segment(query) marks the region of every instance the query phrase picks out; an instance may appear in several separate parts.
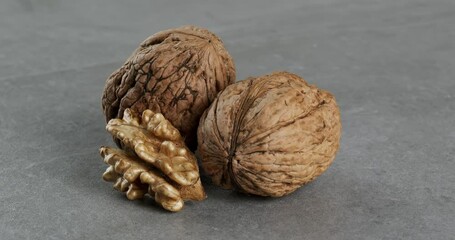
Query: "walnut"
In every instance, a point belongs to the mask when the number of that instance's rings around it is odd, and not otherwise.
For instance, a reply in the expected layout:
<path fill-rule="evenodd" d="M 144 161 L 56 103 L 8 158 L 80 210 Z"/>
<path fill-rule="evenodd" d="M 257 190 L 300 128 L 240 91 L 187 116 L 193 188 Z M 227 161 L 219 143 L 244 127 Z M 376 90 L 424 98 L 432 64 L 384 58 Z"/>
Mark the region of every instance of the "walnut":
<path fill-rule="evenodd" d="M 264 196 L 278 197 L 291 193 L 304 184 L 314 179 L 327 169 L 332 162 L 339 146 L 341 131 L 340 114 L 335 99 L 330 93 L 308 84 L 299 76 L 285 72 L 280 72 L 265 76 L 246 79 L 228 87 L 219 94 L 217 98 L 206 111 L 201 118 L 198 130 L 198 150 L 201 157 L 201 165 L 205 173 L 210 176 L 215 184 L 228 189 L 234 188 L 247 193 Z"/>
<path fill-rule="evenodd" d="M 180 132 L 185 139 L 187 146 L 194 150 L 197 144 L 196 133 L 200 117 L 216 96 L 219 91 L 223 90 L 226 86 L 235 82 L 235 72 L 233 60 L 225 49 L 221 40 L 214 34 L 205 29 L 193 26 L 182 27 L 159 32 L 144 40 L 140 45 L 126 61 L 122 67 L 112 73 L 106 82 L 102 98 L 102 107 L 107 121 L 113 118 L 121 118 L 125 109 L 129 108 L 140 113 L 147 109 L 163 114 Z"/>
<path fill-rule="evenodd" d="M 120 140 L 124 146 L 124 150 L 105 147 L 100 147 L 100 153 L 104 160 L 109 166 L 103 176 L 103 180 L 115 182 L 114 188 L 127 194 L 128 199 L 132 200 L 141 198 L 147 193 L 154 197 L 155 201 L 170 211 L 178 211 L 182 209 L 184 200 L 203 200 L 206 196 L 200 180 L 198 167 L 196 158 L 185 146 L 183 138 L 175 127 L 159 113 L 154 113 L 150 110 L 145 110 L 142 114 L 142 118 L 138 117 L 131 109 L 125 109 L 122 119 L 111 119 L 106 127 L 107 131 Z"/>

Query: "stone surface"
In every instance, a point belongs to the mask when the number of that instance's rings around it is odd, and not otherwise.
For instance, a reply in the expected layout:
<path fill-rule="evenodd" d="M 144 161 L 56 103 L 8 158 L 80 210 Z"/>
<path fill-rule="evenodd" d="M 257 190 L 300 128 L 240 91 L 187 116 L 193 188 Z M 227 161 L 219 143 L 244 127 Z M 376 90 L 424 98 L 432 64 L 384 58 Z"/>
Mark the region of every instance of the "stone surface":
<path fill-rule="evenodd" d="M 118 0 L 5 0 L 0 4 L 0 239 L 105 239 L 110 238 L 147 239 L 453 239 L 455 222 L 455 2 L 451 0 L 372 0 L 248 1 L 214 1 L 198 0 L 181 3 L 166 0 L 129 2 Z M 113 70 L 120 66 L 141 40 L 155 31 L 192 23 L 207 27 L 223 39 L 237 66 L 238 79 L 283 70 L 295 72 L 319 87 L 334 92 L 341 109 L 343 132 L 340 150 L 332 166 L 315 181 L 284 198 L 268 199 L 246 196 L 216 188 L 205 181 L 208 200 L 198 203 L 188 203 L 181 212 L 174 214 L 163 211 L 150 200 L 131 202 L 101 179 L 105 166 L 98 154 L 99 145 L 113 144 L 105 129 L 100 103 L 104 81 Z"/>

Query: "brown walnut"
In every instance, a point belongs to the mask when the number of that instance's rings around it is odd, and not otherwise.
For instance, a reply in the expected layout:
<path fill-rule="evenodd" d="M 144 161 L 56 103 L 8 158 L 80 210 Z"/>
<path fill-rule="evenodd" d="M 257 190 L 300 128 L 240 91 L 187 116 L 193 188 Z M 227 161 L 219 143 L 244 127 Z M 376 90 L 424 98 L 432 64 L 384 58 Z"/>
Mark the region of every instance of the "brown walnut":
<path fill-rule="evenodd" d="M 341 127 L 339 110 L 334 97 L 328 92 L 308 84 L 299 76 L 285 72 L 279 72 L 266 76 L 246 79 L 229 86 L 221 92 L 201 118 L 198 130 L 198 150 L 201 156 L 201 165 L 205 173 L 210 176 L 215 184 L 229 189 L 234 188 L 247 193 L 264 196 L 278 197 L 291 193 L 304 184 L 314 179 L 327 169 L 332 162 L 339 146 Z"/>
<path fill-rule="evenodd" d="M 178 211 L 182 209 L 185 200 L 203 200 L 206 196 L 200 180 L 198 167 L 196 158 L 185 146 L 183 139 L 176 128 L 159 113 L 154 113 L 150 110 L 145 110 L 140 117 L 130 109 L 126 109 L 123 115 L 123 119 L 111 119 L 106 128 L 111 134 L 122 142 L 123 150 L 107 147 L 100 147 L 100 153 L 106 164 L 110 165 L 103 175 L 103 180 L 115 182 L 114 188 L 127 194 L 128 199 L 133 200 L 142 198 L 147 193 L 151 196 L 164 208 L 170 211 Z"/>
<path fill-rule="evenodd" d="M 159 32 L 144 40 L 127 60 L 122 67 L 117 70 L 107 79 L 102 98 L 102 107 L 107 121 L 113 118 L 121 118 L 125 109 L 129 108 L 140 113 L 147 109 L 163 114 L 181 133 L 190 149 L 196 149 L 196 134 L 199 118 L 214 99 L 219 91 L 223 90 L 226 86 L 235 82 L 235 70 L 233 61 L 225 49 L 221 40 L 214 34 L 205 29 L 193 26 L 186 26 Z"/>

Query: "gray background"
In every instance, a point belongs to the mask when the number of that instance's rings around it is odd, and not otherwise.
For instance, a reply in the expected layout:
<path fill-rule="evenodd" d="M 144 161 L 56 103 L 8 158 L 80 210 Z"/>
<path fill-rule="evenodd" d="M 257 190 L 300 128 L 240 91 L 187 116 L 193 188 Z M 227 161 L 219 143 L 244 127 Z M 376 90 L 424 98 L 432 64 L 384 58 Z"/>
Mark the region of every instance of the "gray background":
<path fill-rule="evenodd" d="M 455 239 L 455 0 L 293 0 L 216 1 L 203 0 L 178 2 L 167 0 L 151 1 L 97 0 L 1 0 L 0 8 L 0 239 L 307 239 Z M 343 126 L 342 142 L 336 160 L 325 174 L 288 197 L 273 199 L 250 197 L 216 188 L 205 180 L 208 196 L 206 201 L 186 204 L 183 211 L 173 214 L 163 211 L 150 200 L 131 202 L 100 178 L 106 167 L 98 155 L 98 146 L 113 143 L 105 130 L 100 105 L 100 97 L 105 80 L 147 36 L 157 31 L 190 23 L 206 27 L 219 35 L 236 61 L 238 79 L 279 70 L 287 70 L 303 76 L 306 80 L 334 93 L 341 107 Z"/>

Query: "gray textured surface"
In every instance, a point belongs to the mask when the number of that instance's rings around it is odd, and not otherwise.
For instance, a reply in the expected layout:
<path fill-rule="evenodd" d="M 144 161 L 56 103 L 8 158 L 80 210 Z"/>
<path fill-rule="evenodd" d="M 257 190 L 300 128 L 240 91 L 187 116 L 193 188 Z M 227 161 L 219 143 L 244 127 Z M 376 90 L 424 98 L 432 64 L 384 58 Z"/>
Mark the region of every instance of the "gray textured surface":
<path fill-rule="evenodd" d="M 196 0 L 178 4 L 172 1 L 44 0 L 1 0 L 0 8 L 0 239 L 322 239 L 455 239 L 455 1 L 451 0 L 295 0 L 285 1 L 259 0 L 244 2 Z M 130 202 L 100 178 L 105 167 L 97 153 L 98 146 L 113 143 L 105 131 L 100 106 L 100 96 L 105 79 L 130 54 L 140 41 L 156 31 L 189 23 L 205 26 L 220 35 L 236 61 L 239 79 L 278 70 L 292 71 L 335 94 L 342 110 L 343 130 L 341 149 L 333 165 L 320 178 L 291 195 L 280 199 L 266 199 L 249 197 L 216 188 L 207 183 L 208 200 L 198 203 L 188 203 L 182 213 L 170 214 L 155 206 L 152 200 Z"/>

